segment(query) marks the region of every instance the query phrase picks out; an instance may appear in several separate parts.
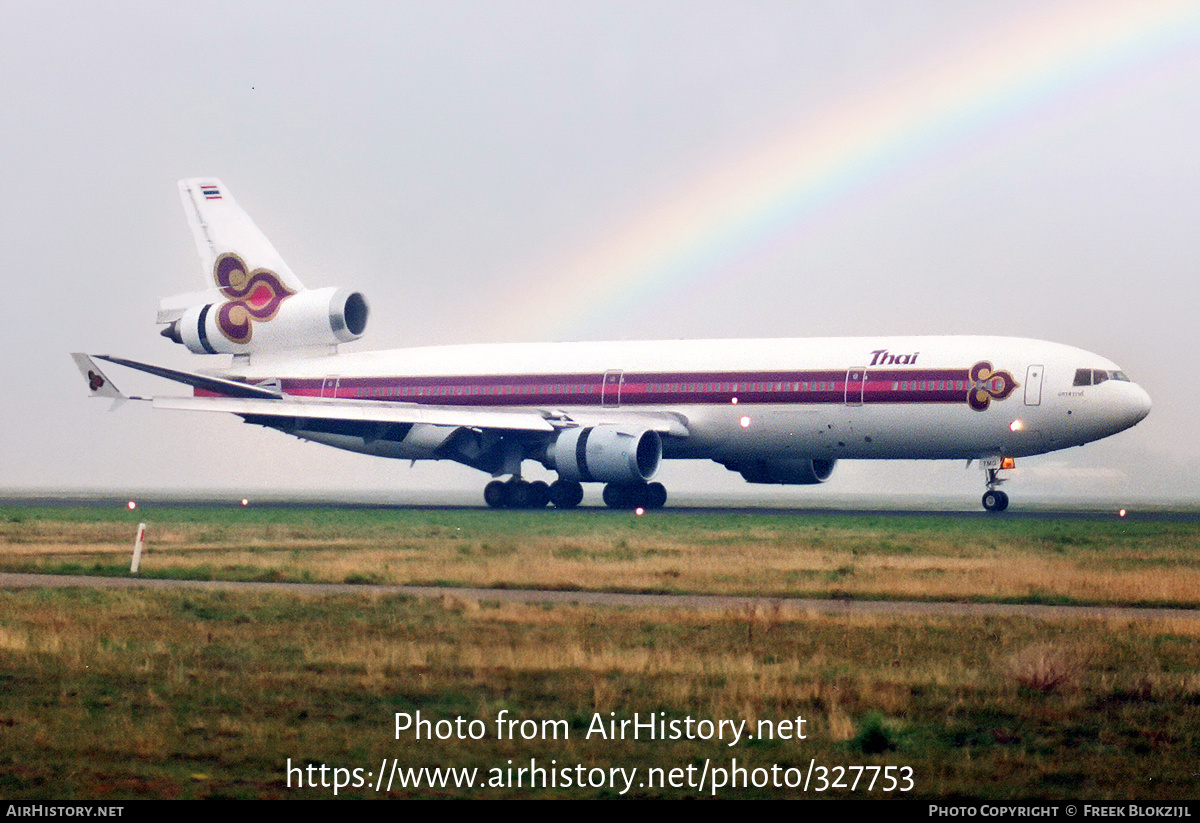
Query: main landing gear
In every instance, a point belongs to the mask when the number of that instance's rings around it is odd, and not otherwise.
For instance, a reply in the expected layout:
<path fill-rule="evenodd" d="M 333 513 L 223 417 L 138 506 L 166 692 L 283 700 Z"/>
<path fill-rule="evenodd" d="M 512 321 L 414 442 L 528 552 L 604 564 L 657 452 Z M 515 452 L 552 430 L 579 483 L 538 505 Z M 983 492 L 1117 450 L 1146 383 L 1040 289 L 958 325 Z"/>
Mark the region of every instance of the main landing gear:
<path fill-rule="evenodd" d="M 610 483 L 605 486 L 603 493 L 603 500 L 609 508 L 630 510 L 641 508 L 646 510 L 659 509 L 665 505 L 667 497 L 667 491 L 660 482 L 630 484 Z"/>
<path fill-rule="evenodd" d="M 583 499 L 583 488 L 581 483 L 559 479 L 550 484 L 540 481 L 528 482 L 515 477 L 507 481 L 495 480 L 485 485 L 484 498 L 488 506 L 494 508 L 527 509 L 539 509 L 550 505 L 562 509 L 575 508 Z M 631 510 L 639 508 L 650 510 L 663 508 L 667 499 L 667 491 L 661 483 L 609 483 L 604 488 L 603 499 L 608 508 Z"/>
<path fill-rule="evenodd" d="M 1006 510 L 1009 504 L 1009 499 L 1007 494 L 997 488 L 1000 483 L 1004 482 L 1004 478 L 999 478 L 999 469 L 987 468 L 987 489 L 982 498 L 982 504 L 985 510 L 992 512 L 1002 512 Z"/>
<path fill-rule="evenodd" d="M 487 484 L 484 490 L 484 499 L 488 506 L 494 508 L 537 509 L 553 504 L 555 508 L 573 508 L 581 502 L 583 495 L 582 485 L 577 482 L 558 480 L 550 484 L 540 481 L 527 482 L 519 478 L 515 477 L 507 481 L 496 480 Z"/>

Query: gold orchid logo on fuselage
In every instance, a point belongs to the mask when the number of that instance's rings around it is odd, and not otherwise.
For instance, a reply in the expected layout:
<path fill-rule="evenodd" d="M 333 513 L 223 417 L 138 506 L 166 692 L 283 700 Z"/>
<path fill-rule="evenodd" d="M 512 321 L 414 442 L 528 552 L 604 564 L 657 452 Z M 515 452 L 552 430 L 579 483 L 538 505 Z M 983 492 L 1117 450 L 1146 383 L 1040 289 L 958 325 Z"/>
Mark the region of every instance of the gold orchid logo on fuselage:
<path fill-rule="evenodd" d="M 985 411 L 993 400 L 1004 400 L 1019 386 L 1010 372 L 1003 370 L 994 370 L 990 361 L 981 361 L 972 366 L 969 373 L 970 379 L 967 401 L 969 406 L 976 411 Z"/>
<path fill-rule="evenodd" d="M 219 307 L 217 315 L 217 325 L 223 335 L 232 342 L 241 345 L 249 343 L 252 337 L 254 321 L 266 322 L 275 317 L 283 301 L 295 293 L 284 285 L 277 274 L 265 268 L 260 268 L 250 272 L 242 259 L 233 252 L 220 255 L 214 264 L 214 279 L 221 292 L 230 300 Z"/>

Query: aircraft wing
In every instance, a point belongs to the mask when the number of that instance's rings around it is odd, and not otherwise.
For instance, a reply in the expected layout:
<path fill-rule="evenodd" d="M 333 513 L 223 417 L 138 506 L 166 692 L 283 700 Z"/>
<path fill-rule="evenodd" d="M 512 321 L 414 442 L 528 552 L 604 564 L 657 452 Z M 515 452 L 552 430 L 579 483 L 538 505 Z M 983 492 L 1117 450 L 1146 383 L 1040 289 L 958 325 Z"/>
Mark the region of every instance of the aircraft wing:
<path fill-rule="evenodd" d="M 390 402 L 326 398 L 273 399 L 216 397 L 161 397 L 152 398 L 153 408 L 231 413 L 244 416 L 330 420 L 371 423 L 420 423 L 432 425 L 522 431 L 553 431 L 563 426 L 556 426 L 545 416 L 534 411 L 480 410 Z"/>
<path fill-rule="evenodd" d="M 235 397 L 254 398 L 278 398 L 283 397 L 278 389 L 268 386 L 261 386 L 213 376 L 170 369 L 106 355 L 95 355 L 96 358 L 161 377 L 206 391 Z M 82 372 L 90 365 L 101 378 L 105 377 L 90 355 L 76 353 L 72 355 Z"/>
<path fill-rule="evenodd" d="M 592 425 L 598 422 L 617 422 L 677 437 L 685 437 L 689 434 L 683 422 L 675 415 L 647 413 L 614 413 L 591 409 L 577 420 L 558 410 L 527 408 L 479 408 L 343 398 L 294 397 L 281 394 L 277 385 L 249 383 L 151 365 L 116 357 L 97 355 L 96 358 L 159 376 L 210 393 L 214 396 L 163 396 L 128 399 L 150 400 L 154 408 L 177 410 L 218 412 L 257 418 L 332 420 L 362 423 L 420 424 L 501 431 L 551 432 L 580 425 Z M 73 354 L 74 358 L 94 395 L 125 399 L 88 354 Z"/>

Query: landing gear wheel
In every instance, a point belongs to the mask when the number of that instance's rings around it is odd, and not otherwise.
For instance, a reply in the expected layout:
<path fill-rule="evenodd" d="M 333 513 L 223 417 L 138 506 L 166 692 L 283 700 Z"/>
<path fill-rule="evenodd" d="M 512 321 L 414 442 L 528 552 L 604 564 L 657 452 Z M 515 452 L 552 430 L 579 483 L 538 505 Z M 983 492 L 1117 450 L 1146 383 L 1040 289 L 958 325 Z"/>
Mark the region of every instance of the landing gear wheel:
<path fill-rule="evenodd" d="M 550 496 L 549 485 L 543 481 L 535 481 L 528 484 L 528 487 L 530 495 L 529 508 L 543 508 L 547 506 L 550 501 Z"/>
<path fill-rule="evenodd" d="M 602 496 L 604 502 L 609 508 L 618 509 L 631 509 L 635 507 L 633 487 L 626 484 L 610 483 L 605 486 Z"/>
<path fill-rule="evenodd" d="M 556 508 L 568 509 L 578 506 L 583 497 L 583 486 L 577 482 L 563 480 L 559 479 L 550 484 L 548 490 L 550 503 Z"/>
<path fill-rule="evenodd" d="M 506 508 L 509 504 L 509 487 L 507 483 L 499 480 L 490 481 L 485 487 L 484 492 L 484 499 L 486 504 L 492 508 Z"/>
<path fill-rule="evenodd" d="M 521 481 L 514 481 L 509 484 L 508 492 L 508 504 L 510 508 L 519 509 L 532 508 L 534 494 L 529 484 Z"/>
<path fill-rule="evenodd" d="M 528 482 L 521 480 L 511 480 L 506 483 L 507 507 L 517 509 L 532 509 L 543 508 L 549 503 L 549 486 L 543 481 Z"/>
<path fill-rule="evenodd" d="M 1009 504 L 1009 498 L 1005 492 L 997 490 L 989 490 L 983 495 L 982 502 L 985 511 L 1002 512 L 1006 510 Z"/>
<path fill-rule="evenodd" d="M 662 483 L 654 482 L 646 485 L 643 494 L 643 501 L 642 505 L 647 509 L 655 510 L 663 508 L 667 499 L 667 491 Z"/>
<path fill-rule="evenodd" d="M 633 509 L 641 507 L 648 510 L 661 508 L 665 505 L 667 494 L 665 487 L 659 482 L 647 484 L 643 483 L 628 484 L 612 483 L 605 486 L 603 494 L 604 503 L 609 507 L 616 509 Z"/>

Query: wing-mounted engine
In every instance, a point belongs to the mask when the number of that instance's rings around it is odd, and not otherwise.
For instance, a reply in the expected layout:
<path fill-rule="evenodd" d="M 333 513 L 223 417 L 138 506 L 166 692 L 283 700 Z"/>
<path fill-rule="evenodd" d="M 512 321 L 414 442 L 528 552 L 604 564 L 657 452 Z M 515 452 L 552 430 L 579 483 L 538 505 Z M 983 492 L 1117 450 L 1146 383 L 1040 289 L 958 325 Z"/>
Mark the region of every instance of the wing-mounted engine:
<path fill-rule="evenodd" d="M 547 466 L 557 471 L 562 479 L 577 482 L 640 483 L 651 478 L 656 472 L 662 456 L 662 442 L 658 432 L 651 430 L 634 430 L 612 425 L 593 426 L 563 430 L 548 450 Z"/>
<path fill-rule="evenodd" d="M 724 463 L 726 467 L 741 474 L 747 482 L 758 484 L 804 485 L 819 484 L 829 480 L 837 459 L 753 459 Z"/>
<path fill-rule="evenodd" d="M 180 312 L 161 333 L 196 354 L 245 354 L 335 345 L 359 339 L 365 331 L 369 310 L 366 299 L 360 292 L 331 288 L 290 292 L 264 277 L 260 279 L 255 290 L 247 289 L 247 297 L 194 305 Z"/>

